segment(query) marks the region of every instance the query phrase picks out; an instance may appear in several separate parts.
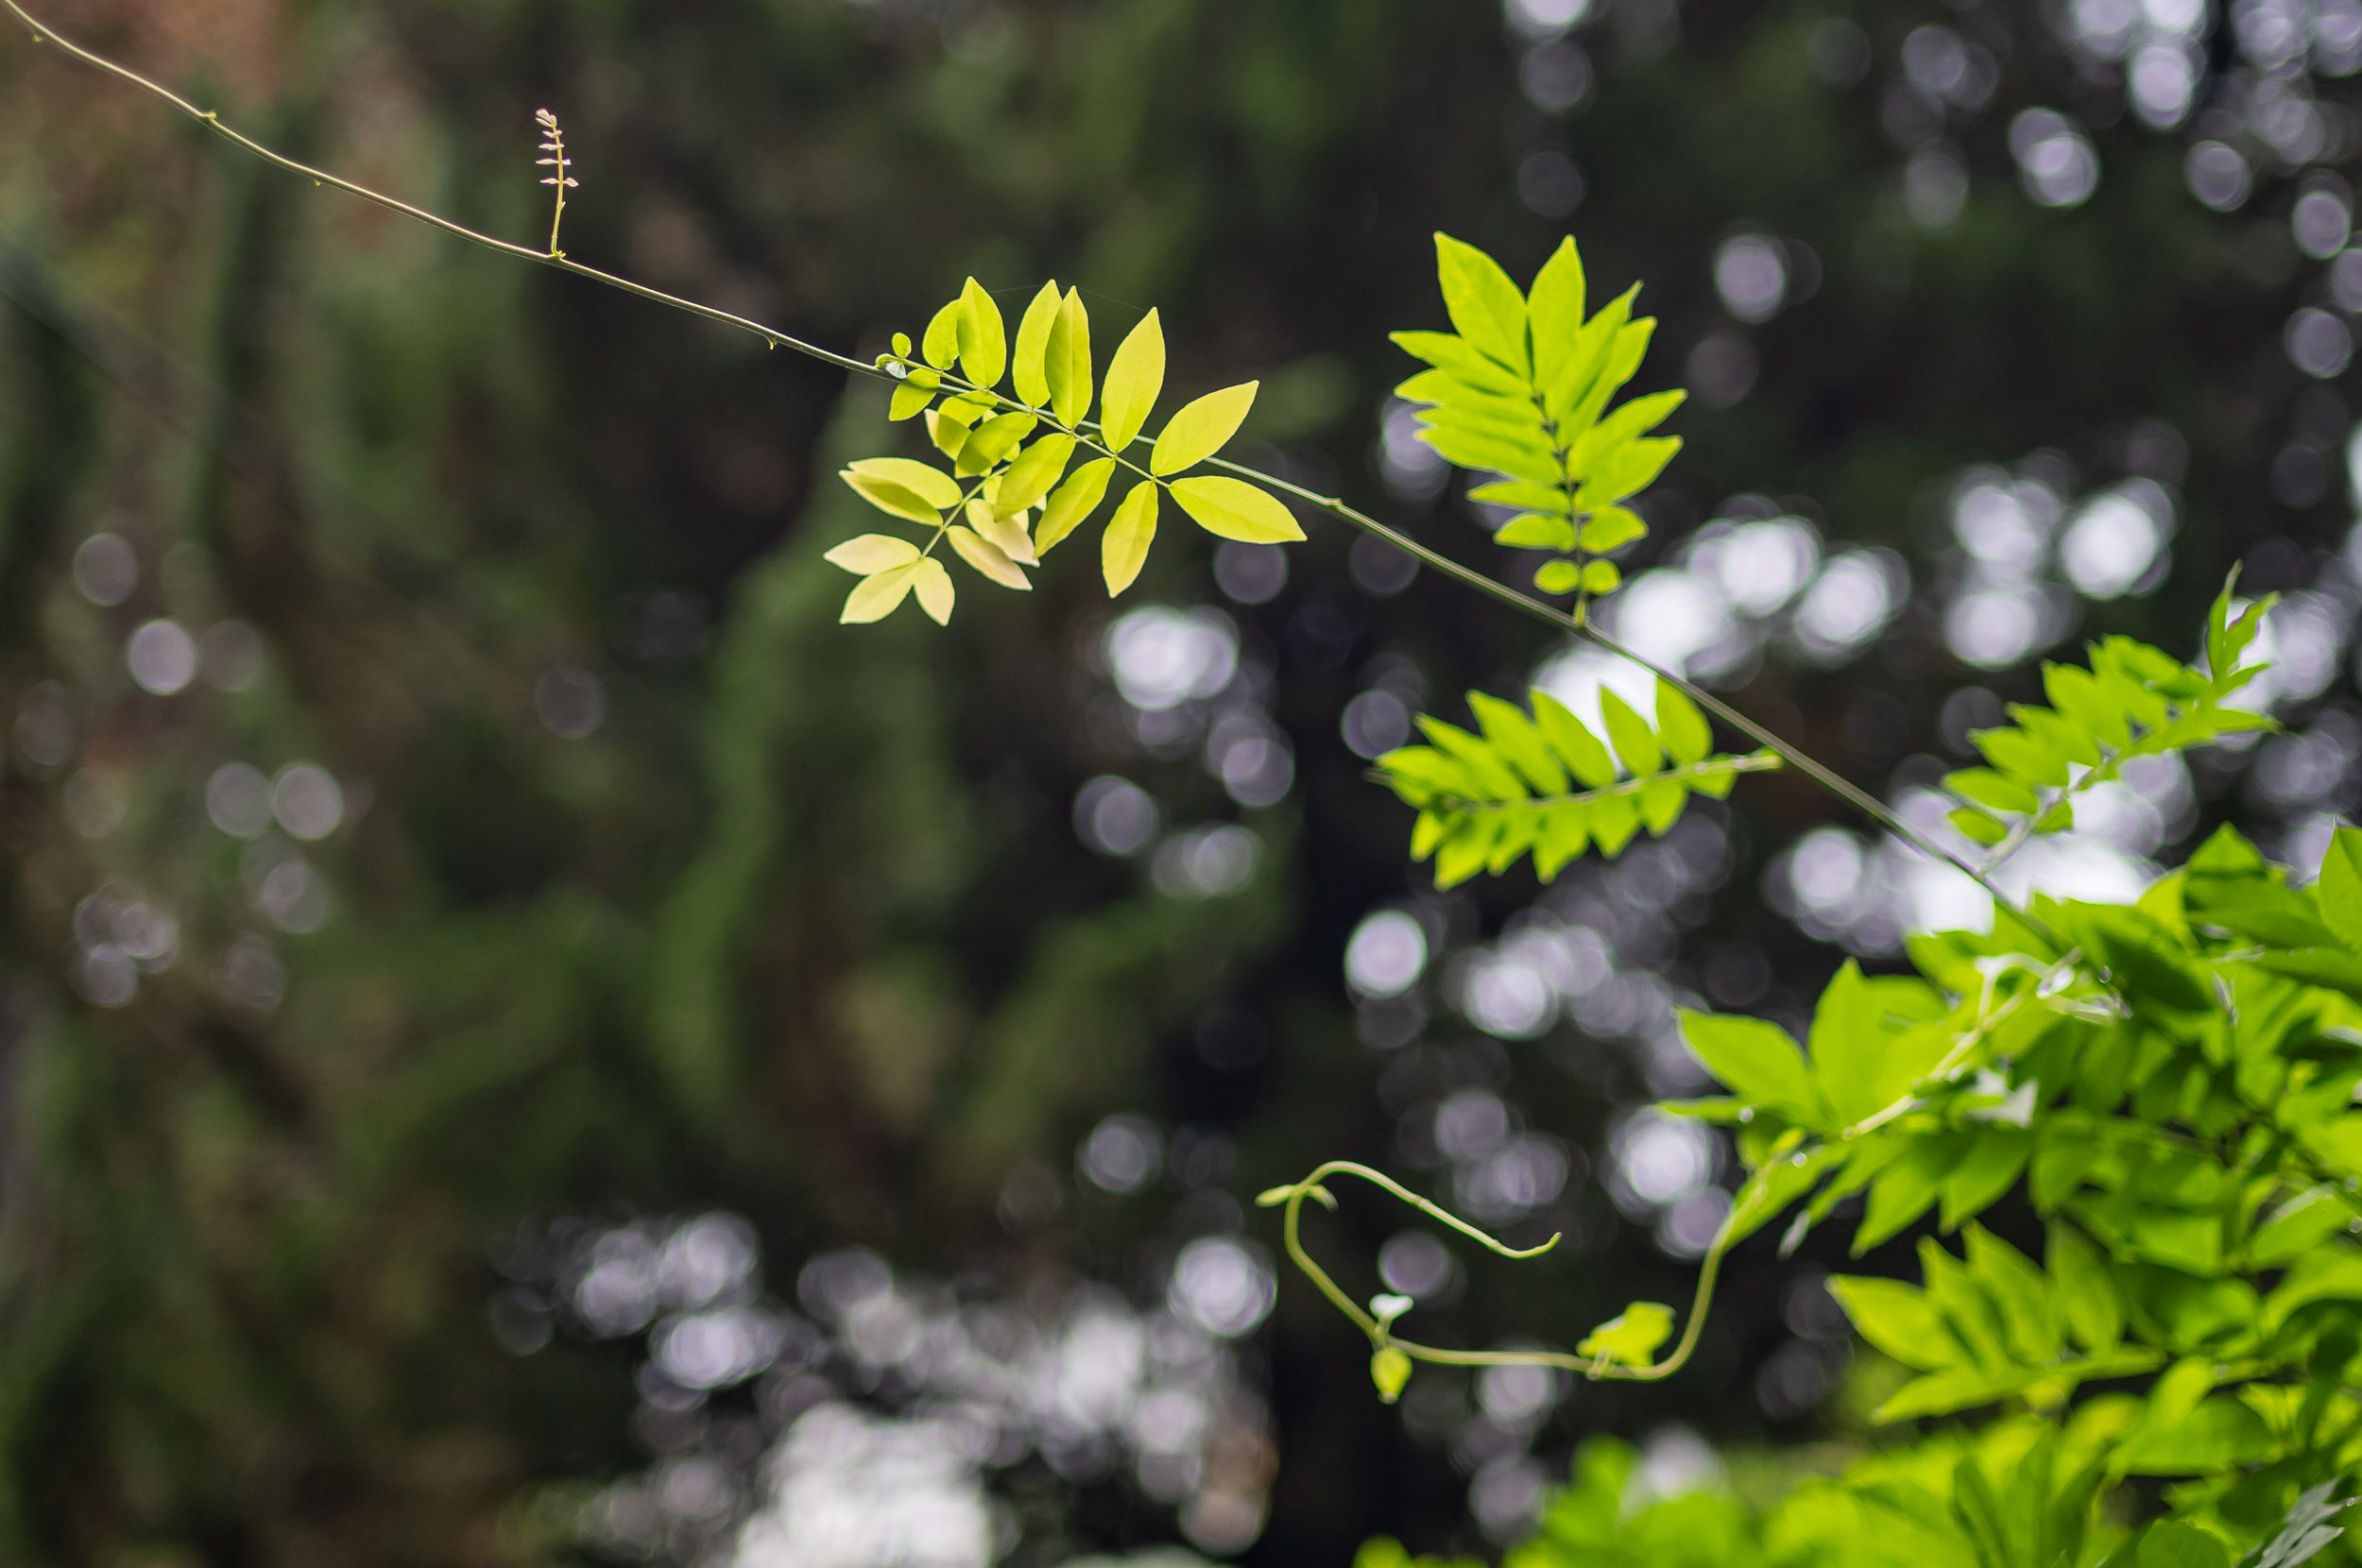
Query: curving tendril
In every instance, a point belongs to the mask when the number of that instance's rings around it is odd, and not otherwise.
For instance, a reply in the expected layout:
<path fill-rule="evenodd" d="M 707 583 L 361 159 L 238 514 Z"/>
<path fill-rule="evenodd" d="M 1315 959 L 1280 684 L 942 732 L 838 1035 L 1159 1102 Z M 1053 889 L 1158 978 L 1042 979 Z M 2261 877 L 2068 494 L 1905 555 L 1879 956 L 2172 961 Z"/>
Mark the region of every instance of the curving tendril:
<path fill-rule="evenodd" d="M 1699 1341 L 1722 1259 L 1749 1205 L 1736 1202 L 1704 1255 L 1690 1313 L 1680 1340 L 1665 1359 L 1643 1365 L 1621 1364 L 1604 1351 L 1595 1355 L 1536 1350 L 1468 1351 L 1430 1346 L 1396 1338 L 1390 1327 L 1398 1308 L 1374 1314 L 1353 1300 L 1306 1250 L 1300 1233 L 1301 1207 L 1308 1197 L 1334 1211 L 1338 1201 L 1322 1183 L 1329 1176 L 1347 1175 L 1364 1180 L 1505 1258 L 1527 1259 L 1545 1254 L 1558 1244 L 1560 1234 L 1531 1249 L 1513 1248 L 1379 1171 L 1353 1161 L 1332 1160 L 1320 1165 L 1299 1182 L 1268 1189 L 1256 1199 L 1258 1207 L 1283 1207 L 1284 1245 L 1291 1258 L 1330 1302 L 1368 1336 L 1378 1358 L 1392 1353 L 1414 1361 L 1453 1366 L 1534 1365 L 1578 1372 L 1592 1379 L 1652 1382 L 1670 1376 L 1686 1364 Z"/>

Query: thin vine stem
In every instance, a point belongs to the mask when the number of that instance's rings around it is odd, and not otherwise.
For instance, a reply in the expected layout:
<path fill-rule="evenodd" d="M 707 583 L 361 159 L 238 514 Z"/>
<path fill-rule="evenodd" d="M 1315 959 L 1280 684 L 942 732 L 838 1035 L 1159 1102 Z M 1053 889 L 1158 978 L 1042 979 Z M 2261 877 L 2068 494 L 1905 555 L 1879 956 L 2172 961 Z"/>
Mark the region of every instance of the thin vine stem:
<path fill-rule="evenodd" d="M 1214 457 L 1208 465 L 1259 482 L 1402 549 L 1421 563 L 1526 615 L 1630 661 L 1671 685 L 1733 728 L 1762 745 L 1898 838 L 1935 861 L 1951 865 L 1979 883 L 1999 904 L 2023 913 L 2023 908 L 1992 879 L 1986 869 L 1920 833 L 1896 811 L 1792 744 L 1677 673 L 1656 664 L 1600 631 L 1585 615 L 1568 614 L 1450 558 L 1343 502 L 1240 463 Z M 583 278 L 723 325 L 856 374 L 895 381 L 878 366 L 818 346 L 768 325 L 573 260 L 473 230 L 437 213 L 284 155 L 243 133 L 146 76 L 76 43 L 30 13 L 18 0 L 0 1 L 37 39 L 96 70 L 146 92 L 257 158 L 491 250 Z"/>
<path fill-rule="evenodd" d="M 1283 1205 L 1283 1241 L 1290 1257 L 1324 1295 L 1380 1347 L 1399 1350 L 1413 1360 L 1450 1366 L 1532 1365 L 1577 1372 L 1595 1379 L 1651 1382 L 1668 1378 L 1686 1364 L 1702 1335 L 1723 1256 L 1731 1243 L 1737 1207 L 1724 1221 L 1703 1257 L 1692 1305 L 1682 1338 L 1666 1359 L 1645 1367 L 1621 1366 L 1600 1358 L 1553 1351 L 1466 1351 L 1426 1345 L 1400 1338 L 1343 1289 L 1304 1247 L 1300 1232 L 1300 1210 L 1308 1196 L 1333 1209 L 1336 1200 L 1321 1183 L 1328 1176 L 1348 1175 L 1364 1180 L 1502 1256 L 1525 1260 L 1549 1252 L 1561 1238 L 1558 1233 L 1537 1247 L 1516 1250 L 1374 1168 L 1350 1160 L 1326 1161 L 1299 1182 L 1263 1193 L 1257 1202 L 1263 1206 Z"/>

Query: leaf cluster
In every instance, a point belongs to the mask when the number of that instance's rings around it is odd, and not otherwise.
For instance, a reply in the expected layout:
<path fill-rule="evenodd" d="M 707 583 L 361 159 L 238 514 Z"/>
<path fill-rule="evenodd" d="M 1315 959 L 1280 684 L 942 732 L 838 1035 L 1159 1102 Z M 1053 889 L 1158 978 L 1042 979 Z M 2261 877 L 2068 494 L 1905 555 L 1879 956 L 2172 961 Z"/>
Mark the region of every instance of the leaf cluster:
<path fill-rule="evenodd" d="M 1498 544 L 1553 553 L 1532 579 L 1543 593 L 1577 595 L 1578 615 L 1592 596 L 1611 591 L 1620 584 L 1620 569 L 1606 556 L 1644 537 L 1648 524 L 1624 503 L 1652 483 L 1681 447 L 1679 438 L 1649 435 L 1686 397 L 1674 389 L 1607 406 L 1636 371 L 1651 341 L 1654 320 L 1631 318 L 1637 285 L 1586 317 L 1586 281 L 1573 238 L 1565 239 L 1524 293 L 1489 255 L 1438 232 L 1438 269 L 1446 308 L 1457 332 L 1406 331 L 1391 334 L 1397 345 L 1430 366 L 1398 385 L 1396 395 L 1419 406 L 1420 438 L 1456 466 L 1504 476 L 1471 490 L 1470 499 L 1516 511 L 1494 535 Z"/>
<path fill-rule="evenodd" d="M 905 457 L 854 461 L 841 477 L 877 508 L 925 532 L 921 543 L 895 535 L 864 535 L 830 552 L 827 559 L 861 576 L 841 618 L 849 623 L 881 620 L 915 591 L 925 613 L 944 623 L 953 609 L 955 586 L 936 553 L 943 544 L 986 580 L 1021 592 L 1032 586 L 1025 571 L 1091 518 L 1125 469 L 1138 476 L 1117 502 L 1102 537 L 1102 570 L 1111 596 L 1130 586 L 1145 562 L 1167 493 L 1202 529 L 1222 537 L 1267 544 L 1300 539 L 1304 533 L 1284 503 L 1256 485 L 1226 475 L 1189 474 L 1231 441 L 1252 408 L 1258 383 L 1244 383 L 1194 399 L 1167 420 L 1142 464 L 1132 455 L 1164 387 L 1166 350 L 1158 314 L 1152 309 L 1121 342 L 1100 380 L 1095 373 L 1087 312 L 1078 291 L 1047 281 L 1034 297 L 1011 339 L 993 297 L 973 279 L 929 323 L 916 350 L 903 333 L 878 364 L 899 379 L 888 412 L 896 421 L 918 419 L 947 469 Z"/>
<path fill-rule="evenodd" d="M 1711 732 L 1703 716 L 1681 690 L 1659 682 L 1653 724 L 1611 690 L 1600 692 L 1604 741 L 1556 698 L 1537 689 L 1529 693 L 1532 712 L 1480 691 L 1467 694 L 1480 732 L 1471 732 L 1426 714 L 1417 721 L 1432 744 L 1399 748 L 1377 758 L 1377 775 L 1418 814 L 1411 846 L 1414 861 L 1434 856 L 1436 884 L 1447 888 L 1483 870 L 1498 875 L 1529 852 L 1546 881 L 1590 846 L 1612 859 L 1644 827 L 1658 837 L 1673 826 L 1693 793 L 1722 799 L 1741 774 L 1776 768 L 1780 759 L 1769 751 L 1743 756 L 1711 754 Z"/>
<path fill-rule="evenodd" d="M 2234 733 L 2274 728 L 2269 717 L 2231 705 L 2258 671 L 2241 663 L 2272 603 L 2270 597 L 2242 605 L 2233 598 L 2235 570 L 2208 615 L 2203 663 L 2187 666 L 2131 638 L 2113 637 L 2091 646 L 2088 669 L 2045 662 L 2042 673 L 2050 707 L 2013 704 L 2008 711 L 2013 724 L 1975 732 L 1970 736 L 1987 765 L 1947 775 L 1944 786 L 1962 802 L 1949 819 L 1969 839 L 2005 854 L 2027 838 L 2072 827 L 2076 796 L 2118 777 L 2128 762 L 2168 755 Z"/>

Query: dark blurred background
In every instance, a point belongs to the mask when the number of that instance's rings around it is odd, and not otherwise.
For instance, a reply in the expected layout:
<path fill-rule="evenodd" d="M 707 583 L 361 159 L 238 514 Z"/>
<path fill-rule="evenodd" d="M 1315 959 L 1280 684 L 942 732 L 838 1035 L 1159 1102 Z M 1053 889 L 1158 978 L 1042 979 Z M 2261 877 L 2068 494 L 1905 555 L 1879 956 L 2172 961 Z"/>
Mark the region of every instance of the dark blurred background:
<path fill-rule="evenodd" d="M 1634 1297 L 1682 1303 L 1737 1172 L 1716 1135 L 1645 1109 L 1700 1085 L 1671 1007 L 1743 1008 L 1793 1024 L 1845 953 L 1891 967 L 1913 925 L 1978 917 L 1977 898 L 1789 776 L 1757 780 L 1618 861 L 1436 894 L 1364 761 L 1472 687 L 1585 700 L 1625 673 L 1324 520 L 1284 554 L 1169 527 L 1138 588 L 1111 606 L 1087 541 L 1053 556 L 1029 598 L 967 586 L 955 622 L 840 629 L 830 545 L 871 525 L 833 469 L 907 442 L 876 385 L 627 297 L 485 252 L 265 166 L 0 27 L 0 1559 L 94 1566 L 629 1563 L 964 1568 L 1179 1549 L 1261 1564 L 1343 1562 L 1368 1533 L 1479 1551 L 1515 1539 L 1583 1433 L 1640 1442 L 1650 1484 L 1761 1487 L 1858 1449 L 1875 1388 L 1818 1279 L 1839 1252 L 1744 1250 L 1694 1366 L 1660 1389 L 1423 1372 L 1397 1408 L 1373 1398 L 1363 1341 L 1283 1265 L 1256 1192 L 1331 1155 L 1370 1159 L 1521 1241 L 1568 1235 L 1543 1262 L 1499 1264 L 1362 1191 L 1310 1227 L 1349 1289 L 1412 1294 L 1422 1338 L 1565 1346 Z M 1013 315 L 1046 275 L 1082 286 L 1104 349 L 1152 303 L 1172 346 L 1171 400 L 1259 375 L 1248 455 L 1494 571 L 1519 571 L 1388 395 L 1412 367 L 1383 332 L 1441 324 L 1429 233 L 1491 248 L 1522 279 L 1571 230 L 1602 298 L 1636 281 L 1661 327 L 1635 386 L 1694 388 L 1615 627 L 1911 812 L 2046 654 L 2125 630 L 2183 654 L 2225 571 L 2272 591 L 2276 737 L 2137 775 L 2008 872 L 2023 885 L 2117 897 L 2226 818 L 2304 871 L 2357 793 L 2347 376 L 2362 253 L 2349 250 L 2362 0 L 676 0 L 649 3 L 43 0 L 42 14 L 286 149 L 501 234 L 539 243 L 534 110 L 555 109 L 579 162 L 568 251 L 849 352 L 875 352 L 976 275 Z"/>

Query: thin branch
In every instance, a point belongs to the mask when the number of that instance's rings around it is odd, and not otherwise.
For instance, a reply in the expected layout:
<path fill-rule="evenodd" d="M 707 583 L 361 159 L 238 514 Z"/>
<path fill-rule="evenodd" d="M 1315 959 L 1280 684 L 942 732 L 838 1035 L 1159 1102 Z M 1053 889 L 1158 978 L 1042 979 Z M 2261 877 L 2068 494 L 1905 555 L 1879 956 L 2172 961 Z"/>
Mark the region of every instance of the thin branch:
<path fill-rule="evenodd" d="M 2020 907 L 1974 863 L 1926 837 L 1890 808 L 1788 741 L 1671 670 L 1661 667 L 1601 633 L 1583 617 L 1572 616 L 1449 558 L 1343 502 L 1246 466 L 1216 457 L 1209 464 L 1279 490 L 1397 547 L 1423 563 L 1514 609 L 1634 662 L 1676 688 L 1724 723 L 1777 755 L 1897 837 L 1936 861 L 1953 865 L 1983 885 L 1997 902 L 2016 910 Z M 893 380 L 878 366 L 827 349 L 755 320 L 656 289 L 612 273 L 478 231 L 424 209 L 281 154 L 223 123 L 215 111 L 205 111 L 136 71 L 76 43 L 28 12 L 17 0 L 0 0 L 0 6 L 23 23 L 38 41 L 55 46 L 72 58 L 154 95 L 243 149 L 265 162 L 508 256 L 560 270 L 723 325 L 854 373 Z"/>

